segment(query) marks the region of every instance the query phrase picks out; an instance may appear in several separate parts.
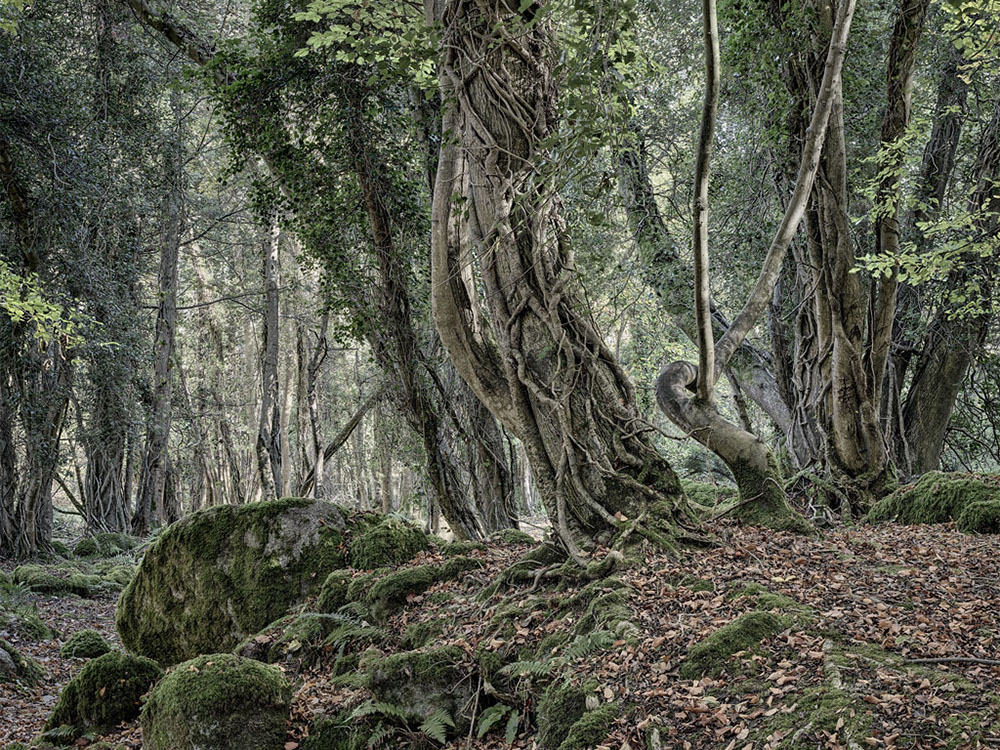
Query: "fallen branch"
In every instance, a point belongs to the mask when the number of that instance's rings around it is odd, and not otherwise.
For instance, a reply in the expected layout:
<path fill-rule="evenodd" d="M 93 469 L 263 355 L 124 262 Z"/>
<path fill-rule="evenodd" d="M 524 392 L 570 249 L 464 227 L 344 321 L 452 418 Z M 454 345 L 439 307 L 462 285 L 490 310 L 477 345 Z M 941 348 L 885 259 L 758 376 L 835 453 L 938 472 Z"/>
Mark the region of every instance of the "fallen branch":
<path fill-rule="evenodd" d="M 979 664 L 991 666 L 1000 666 L 1000 660 L 976 658 L 972 657 L 936 657 L 934 658 L 918 658 L 904 660 L 908 664 L 936 664 L 959 663 L 966 663 Z"/>

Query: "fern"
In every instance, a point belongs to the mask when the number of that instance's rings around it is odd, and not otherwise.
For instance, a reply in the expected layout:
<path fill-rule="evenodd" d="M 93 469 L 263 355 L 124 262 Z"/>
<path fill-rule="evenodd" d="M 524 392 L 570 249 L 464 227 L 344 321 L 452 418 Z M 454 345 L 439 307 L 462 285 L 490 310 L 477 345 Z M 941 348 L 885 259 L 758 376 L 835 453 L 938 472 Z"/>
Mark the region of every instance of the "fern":
<path fill-rule="evenodd" d="M 494 725 L 498 724 L 512 707 L 502 704 L 487 708 L 481 715 L 477 727 L 477 738 L 482 738 Z"/>
<path fill-rule="evenodd" d="M 371 749 L 385 746 L 388 739 L 394 732 L 382 724 L 379 724 L 369 737 L 367 744 L 367 748 Z"/>
<path fill-rule="evenodd" d="M 543 677 L 549 675 L 557 666 L 561 666 L 563 662 L 562 657 L 557 657 L 552 659 L 544 661 L 520 661 L 514 662 L 503 667 L 500 671 L 501 673 L 509 676 L 520 677 L 528 676 L 535 677 Z"/>
<path fill-rule="evenodd" d="M 588 655 L 593 652 L 610 648 L 615 639 L 613 634 L 605 630 L 598 630 L 585 635 L 578 636 L 565 650 L 561 656 L 567 660 L 572 661 Z"/>
<path fill-rule="evenodd" d="M 425 719 L 418 730 L 439 743 L 444 744 L 447 740 L 447 730 L 449 727 L 454 728 L 455 724 L 448 712 L 442 709 L 439 709 Z"/>
<path fill-rule="evenodd" d="M 505 740 L 509 746 L 513 743 L 517 735 L 520 719 L 520 713 L 514 710 L 509 717 L 505 731 Z"/>

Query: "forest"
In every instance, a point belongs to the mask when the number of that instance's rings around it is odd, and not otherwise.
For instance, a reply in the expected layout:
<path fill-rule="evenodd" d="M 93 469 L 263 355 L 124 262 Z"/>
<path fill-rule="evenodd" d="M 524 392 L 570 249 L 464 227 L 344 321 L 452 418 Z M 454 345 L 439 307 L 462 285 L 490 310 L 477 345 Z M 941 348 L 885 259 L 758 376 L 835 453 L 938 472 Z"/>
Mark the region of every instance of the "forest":
<path fill-rule="evenodd" d="M 0 0 L 0 746 L 12 750 L 365 750 L 369 748 L 561 750 L 975 748 L 1000 747 L 1000 312 L 992 291 L 1000 243 L 1000 0 Z"/>

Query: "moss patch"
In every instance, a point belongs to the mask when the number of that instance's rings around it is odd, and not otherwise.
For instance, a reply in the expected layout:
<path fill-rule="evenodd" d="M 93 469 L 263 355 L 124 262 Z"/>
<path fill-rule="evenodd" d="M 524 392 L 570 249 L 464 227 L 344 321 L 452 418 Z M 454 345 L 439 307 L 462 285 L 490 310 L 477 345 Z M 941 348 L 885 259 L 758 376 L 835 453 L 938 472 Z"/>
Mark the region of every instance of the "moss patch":
<path fill-rule="evenodd" d="M 507 545 L 534 545 L 537 543 L 535 539 L 525 532 L 517 529 L 503 529 L 492 534 L 488 539 L 492 542 Z"/>
<path fill-rule="evenodd" d="M 421 565 L 403 569 L 374 580 L 364 595 L 364 603 L 374 617 L 381 620 L 404 607 L 409 597 L 420 595 L 435 584 L 457 578 L 464 571 L 482 567 L 481 561 L 463 557 L 455 557 L 440 565 Z M 351 586 L 351 593 L 359 597 L 362 592 Z"/>
<path fill-rule="evenodd" d="M 348 589 L 351 579 L 350 571 L 338 570 L 330 573 L 324 581 L 318 597 L 316 607 L 319 612 L 326 613 L 331 613 L 336 611 L 348 601 Z"/>
<path fill-rule="evenodd" d="M 143 657 L 130 656 L 119 652 L 111 652 L 88 662 L 77 675 L 73 677 L 63 690 L 55 708 L 45 725 L 46 729 L 53 729 L 60 726 L 71 726 L 79 735 L 89 729 L 107 731 L 123 721 L 130 721 L 140 714 L 140 697 L 146 693 L 152 683 L 160 677 L 162 671 L 156 663 Z"/>
<path fill-rule="evenodd" d="M 621 706 L 616 703 L 607 703 L 592 711 L 585 712 L 571 727 L 567 736 L 559 746 L 557 750 L 589 750 L 600 744 L 607 736 L 613 727 L 615 720 L 621 713 Z"/>
<path fill-rule="evenodd" d="M 582 687 L 569 684 L 553 684 L 544 692 L 539 700 L 536 719 L 538 731 L 536 742 L 539 750 L 558 750 L 572 728 L 582 717 L 586 709 L 586 693 Z"/>
<path fill-rule="evenodd" d="M 724 484 L 715 484 L 687 479 L 681 479 L 681 487 L 688 500 L 703 509 L 710 509 L 726 505 L 738 499 L 739 493 L 735 487 Z"/>
<path fill-rule="evenodd" d="M 316 593 L 328 574 L 345 564 L 344 546 L 345 520 L 336 505 L 307 499 L 286 499 L 242 506 L 219 506 L 200 511 L 169 527 L 146 554 L 134 578 L 122 593 L 116 612 L 116 624 L 125 648 L 169 665 L 200 654 L 227 650 L 285 614 L 290 606 Z"/>
<path fill-rule="evenodd" d="M 881 523 L 891 521 L 907 524 L 930 524 L 945 523 L 963 518 L 960 530 L 984 533 L 998 533 L 1000 525 L 995 525 L 1000 517 L 1000 477 L 931 472 L 922 476 L 916 484 L 903 486 L 875 504 L 864 519 L 871 523 Z M 967 508 L 968 515 L 962 517 Z"/>
<path fill-rule="evenodd" d="M 131 551 L 138 545 L 138 540 L 127 534 L 106 532 L 83 538 L 74 546 L 74 553 L 78 556 L 88 557 L 93 556 L 109 557 Z"/>
<path fill-rule="evenodd" d="M 429 542 L 421 530 L 406 522 L 395 518 L 385 518 L 379 522 L 370 526 L 352 539 L 350 545 L 349 561 L 351 566 L 358 569 L 369 570 L 405 563 L 412 559 L 420 552 L 429 548 Z"/>
<path fill-rule="evenodd" d="M 721 671 L 729 657 L 738 652 L 748 650 L 760 644 L 763 640 L 784 630 L 786 625 L 779 617 L 769 612 L 753 611 L 745 614 L 721 628 L 690 648 L 687 657 L 681 665 L 679 672 L 682 679 L 694 679 Z"/>
<path fill-rule="evenodd" d="M 37 593 L 56 595 L 73 594 L 84 597 L 89 597 L 98 593 L 102 588 L 102 579 L 98 576 L 81 573 L 79 569 L 69 565 L 55 565 L 25 564 L 14 569 L 12 576 L 13 582 L 24 586 Z"/>
<path fill-rule="evenodd" d="M 103 655 L 111 651 L 112 647 L 98 631 L 90 629 L 86 629 L 75 633 L 67 639 L 60 649 L 60 655 L 64 658 L 95 658 Z"/>
<path fill-rule="evenodd" d="M 142 710 L 141 718 L 144 746 L 148 750 L 221 750 L 231 748 L 281 748 L 285 735 L 285 724 L 291 700 L 291 689 L 284 675 L 276 668 L 229 654 L 214 654 L 200 657 L 178 665 L 154 688 Z"/>

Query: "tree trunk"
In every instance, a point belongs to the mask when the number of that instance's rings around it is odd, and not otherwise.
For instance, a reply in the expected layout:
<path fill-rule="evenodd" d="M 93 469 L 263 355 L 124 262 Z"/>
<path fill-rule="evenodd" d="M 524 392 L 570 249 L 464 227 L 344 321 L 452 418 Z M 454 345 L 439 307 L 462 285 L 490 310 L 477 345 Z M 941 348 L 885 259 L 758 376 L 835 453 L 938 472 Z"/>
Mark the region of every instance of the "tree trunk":
<path fill-rule="evenodd" d="M 432 305 L 441 339 L 461 375 L 492 413 L 522 441 L 552 523 L 571 556 L 580 562 L 595 540 L 611 541 L 626 519 L 645 520 L 651 529 L 657 522 L 668 534 L 679 534 L 688 514 L 674 469 L 653 448 L 648 431 L 636 411 L 633 387 L 580 305 L 560 202 L 553 188 L 554 176 L 537 174 L 543 141 L 555 133 L 555 92 L 547 55 L 552 43 L 550 24 L 533 4 L 522 11 L 499 0 L 472 5 L 451 0 L 444 7 L 441 81 L 445 110 L 442 127 L 445 134 L 437 175 L 432 220 Z M 495 341 L 475 327 L 471 298 L 460 264 L 476 258 Z"/>
<path fill-rule="evenodd" d="M 279 285 L 278 276 L 280 233 L 276 216 L 272 221 L 268 240 L 264 245 L 263 279 L 265 296 L 261 349 L 261 396 L 256 444 L 257 462 L 263 501 L 276 499 L 282 486 L 281 475 L 280 433 L 278 369 L 279 349 Z"/>
<path fill-rule="evenodd" d="M 169 460 L 168 448 L 172 417 L 174 351 L 177 316 L 176 306 L 179 253 L 184 227 L 183 186 L 183 170 L 184 156 L 181 106 L 179 96 L 176 92 L 172 97 L 175 120 L 172 142 L 165 150 L 165 171 L 167 186 L 163 209 L 163 225 L 158 281 L 159 304 L 154 335 L 153 402 L 146 442 L 143 479 L 131 524 L 134 532 L 143 535 L 149 532 L 152 521 L 151 513 L 162 506 Z"/>

